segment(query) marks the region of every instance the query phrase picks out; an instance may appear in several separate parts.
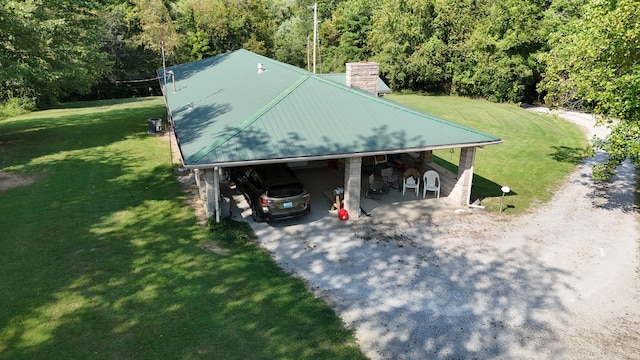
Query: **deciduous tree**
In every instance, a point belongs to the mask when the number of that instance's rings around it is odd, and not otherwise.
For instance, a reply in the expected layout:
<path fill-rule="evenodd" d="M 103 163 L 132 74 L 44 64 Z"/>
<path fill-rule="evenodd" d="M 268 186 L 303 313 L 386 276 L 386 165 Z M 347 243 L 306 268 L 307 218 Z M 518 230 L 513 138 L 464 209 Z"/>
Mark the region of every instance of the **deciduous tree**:
<path fill-rule="evenodd" d="M 435 16 L 433 1 L 401 0 L 382 0 L 378 6 L 373 10 L 373 25 L 370 35 L 369 42 L 374 59 L 381 63 L 381 72 L 388 81 L 390 86 L 397 89 L 404 88 L 419 90 L 425 86 L 424 80 L 424 69 L 419 66 L 411 66 L 412 61 L 423 61 L 412 56 L 416 50 L 429 41 L 434 32 L 432 25 Z"/>
<path fill-rule="evenodd" d="M 0 3 L 0 78 L 3 85 L 0 91 L 0 102 L 13 97 L 35 98 L 40 107 L 46 106 L 71 93 L 84 93 L 89 91 L 91 86 L 108 68 L 109 62 L 106 56 L 99 49 L 104 27 L 98 14 L 101 4 L 90 0 L 86 1 L 7 0 Z"/>
<path fill-rule="evenodd" d="M 223 0 L 180 0 L 176 6 L 176 18 L 180 19 L 180 33 L 187 34 L 186 42 L 190 54 L 193 60 L 242 48 L 269 56 L 273 54 L 274 34 L 276 30 L 276 24 L 268 3 L 264 0 L 227 1 Z"/>
<path fill-rule="evenodd" d="M 455 47 L 459 53 L 452 59 L 453 77 L 453 91 L 461 95 L 483 97 L 496 101 L 505 101 L 516 102 L 521 101 L 535 93 L 536 85 L 540 78 L 541 66 L 537 58 L 539 53 L 546 51 L 546 35 L 544 13 L 549 4 L 544 1 L 504 0 L 499 2 L 483 3 L 483 7 L 478 6 L 473 9 L 473 16 L 478 19 L 469 37 Z"/>
<path fill-rule="evenodd" d="M 580 16 L 559 29 L 551 38 L 552 48 L 546 60 L 548 65 L 544 82 L 540 85 L 541 90 L 548 92 L 546 99 L 553 106 L 562 106 L 571 105 L 578 101 L 602 116 L 600 121 L 606 123 L 612 132 L 604 139 L 593 139 L 592 151 L 604 150 L 608 155 L 608 161 L 593 168 L 595 178 L 606 179 L 614 174 L 616 169 L 624 160 L 629 159 L 636 165 L 640 164 L 640 2 L 636 0 L 590 0 L 581 8 Z"/>

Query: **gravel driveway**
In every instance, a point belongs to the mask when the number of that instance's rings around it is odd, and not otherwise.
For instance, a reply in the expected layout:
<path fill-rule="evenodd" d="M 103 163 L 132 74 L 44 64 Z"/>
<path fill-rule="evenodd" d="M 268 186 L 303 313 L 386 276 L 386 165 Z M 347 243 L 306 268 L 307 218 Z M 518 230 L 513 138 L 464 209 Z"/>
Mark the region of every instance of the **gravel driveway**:
<path fill-rule="evenodd" d="M 531 214 L 515 218 L 478 211 L 429 217 L 420 220 L 387 222 L 372 217 L 341 223 L 336 219 L 283 227 L 252 223 L 261 243 L 282 267 L 306 280 L 310 289 L 326 301 L 356 334 L 363 352 L 373 359 L 640 359 L 640 288 L 637 211 L 633 201 L 634 169 L 627 163 L 621 168 L 617 177 L 603 185 L 592 182 L 590 168 L 595 158 L 578 167 L 552 200 Z M 586 127 L 593 133 L 604 129 L 593 129 L 592 117 L 574 113 L 559 114 Z"/>

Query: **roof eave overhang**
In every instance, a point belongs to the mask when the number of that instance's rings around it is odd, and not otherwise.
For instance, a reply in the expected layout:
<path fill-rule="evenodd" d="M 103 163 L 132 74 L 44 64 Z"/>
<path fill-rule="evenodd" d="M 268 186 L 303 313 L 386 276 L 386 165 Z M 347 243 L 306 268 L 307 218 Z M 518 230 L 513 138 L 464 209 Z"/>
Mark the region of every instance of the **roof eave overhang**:
<path fill-rule="evenodd" d="M 390 150 L 384 150 L 363 152 L 336 154 L 312 156 L 293 157 L 283 158 L 265 159 L 211 163 L 187 164 L 183 158 L 183 167 L 190 170 L 201 169 L 208 169 L 220 167 L 253 166 L 253 165 L 277 163 L 292 162 L 330 160 L 344 158 L 372 156 L 384 154 L 396 154 L 425 151 L 433 150 L 475 147 L 481 147 L 503 143 L 503 140 L 499 139 L 494 141 L 490 141 L 473 143 L 455 144 L 421 147 L 406 148 Z"/>

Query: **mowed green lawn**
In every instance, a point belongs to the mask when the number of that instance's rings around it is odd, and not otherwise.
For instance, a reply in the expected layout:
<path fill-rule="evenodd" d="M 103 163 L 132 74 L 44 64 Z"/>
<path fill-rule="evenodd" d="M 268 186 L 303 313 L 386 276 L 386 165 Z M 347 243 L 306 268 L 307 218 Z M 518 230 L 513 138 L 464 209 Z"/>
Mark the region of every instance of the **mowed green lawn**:
<path fill-rule="evenodd" d="M 561 184 L 566 175 L 582 160 L 587 142 L 585 130 L 565 120 L 524 110 L 517 105 L 496 103 L 457 97 L 390 94 L 387 98 L 439 117 L 470 127 L 501 138 L 505 143 L 485 147 L 477 150 L 474 172 L 473 196 L 479 198 L 482 204 L 492 211 L 499 211 L 502 193 L 501 186 L 507 186 L 513 191 L 504 198 L 505 214 L 519 214 L 534 208 L 539 203 L 548 201 Z M 438 157 L 437 162 L 456 172 L 460 151 L 440 150 L 433 153 Z"/>
<path fill-rule="evenodd" d="M 147 118 L 164 116 L 162 98 L 73 104 L 65 109 L 45 111 L 0 121 L 0 172 L 21 176 L 25 185 L 0 192 L 0 359 L 355 359 L 363 357 L 353 336 L 327 306 L 307 291 L 302 281 L 289 276 L 277 267 L 265 252 L 249 244 L 250 232 L 243 224 L 225 223 L 210 230 L 197 224 L 193 211 L 186 202 L 171 165 L 168 142 L 147 134 Z M 499 207 L 500 187 L 508 184 L 514 191 L 507 199 L 511 214 L 529 208 L 531 204 L 549 199 L 558 185 L 579 160 L 585 141 L 580 129 L 563 121 L 530 113 L 513 106 L 457 98 L 392 95 L 392 99 L 503 138 L 506 143 L 478 150 L 474 191 L 490 210 Z M 445 166 L 455 166 L 459 152 L 440 151 L 436 154 Z M 224 255 L 207 250 L 215 240 L 227 251 Z"/>
<path fill-rule="evenodd" d="M 72 104 L 73 108 L 39 112 L 0 122 L 0 171 L 22 176 L 21 182 L 30 184 L 0 192 L 0 359 L 347 359 L 363 358 L 353 336 L 326 305 L 307 291 L 303 282 L 281 271 L 265 252 L 247 244 L 248 229 L 228 224 L 211 233 L 207 227 L 197 225 L 193 210 L 187 204 L 173 170 L 167 141 L 147 134 L 147 118 L 164 116 L 165 109 L 161 98 Z M 207 244 L 217 238 L 228 253 L 221 255 L 207 250 Z"/>

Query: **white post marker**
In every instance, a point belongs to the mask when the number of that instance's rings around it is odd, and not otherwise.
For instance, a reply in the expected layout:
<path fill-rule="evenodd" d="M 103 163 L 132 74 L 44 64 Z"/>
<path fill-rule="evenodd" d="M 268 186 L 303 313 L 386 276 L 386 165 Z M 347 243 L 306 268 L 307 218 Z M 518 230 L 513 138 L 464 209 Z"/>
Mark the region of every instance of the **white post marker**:
<path fill-rule="evenodd" d="M 510 192 L 510 188 L 508 186 L 504 186 L 501 188 L 502 194 L 500 209 L 500 213 L 504 212 L 503 211 L 503 207 L 504 199 L 505 194 Z"/>

